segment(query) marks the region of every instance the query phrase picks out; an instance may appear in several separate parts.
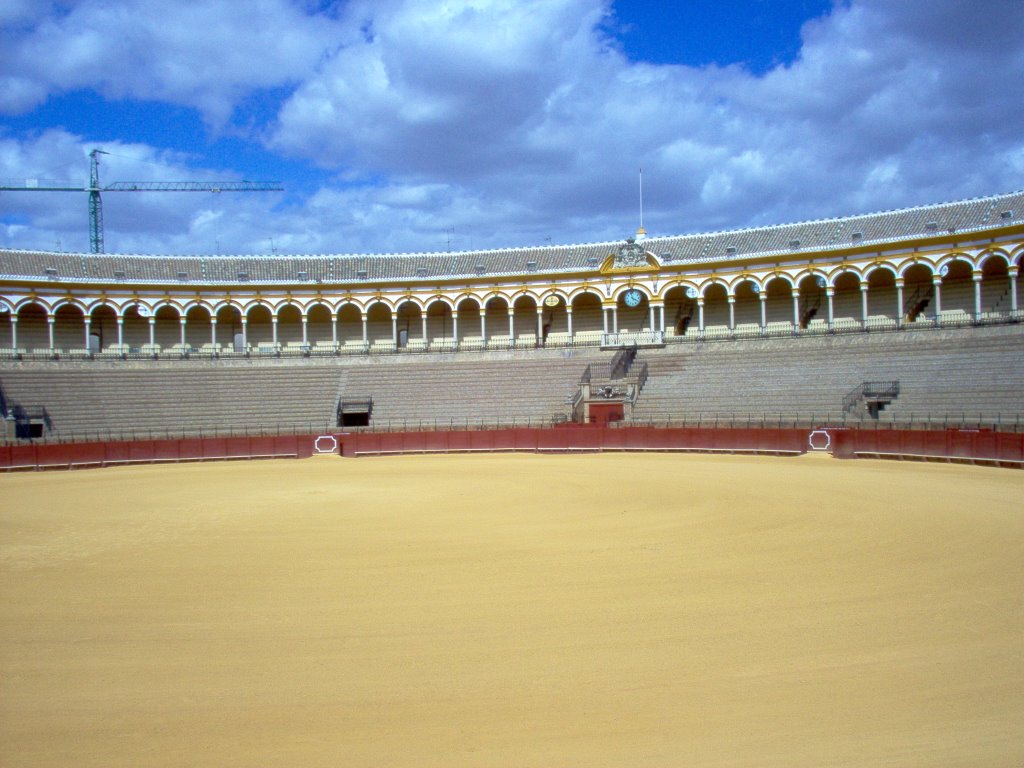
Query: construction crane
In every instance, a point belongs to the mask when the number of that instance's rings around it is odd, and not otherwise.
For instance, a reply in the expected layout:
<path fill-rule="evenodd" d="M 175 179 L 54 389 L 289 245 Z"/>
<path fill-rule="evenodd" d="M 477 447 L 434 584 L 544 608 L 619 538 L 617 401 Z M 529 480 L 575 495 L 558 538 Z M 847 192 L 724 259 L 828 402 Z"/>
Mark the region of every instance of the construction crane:
<path fill-rule="evenodd" d="M 0 191 L 89 192 L 89 217 L 90 247 L 92 253 L 104 253 L 103 217 L 101 192 L 181 191 L 190 192 L 216 192 L 234 191 L 257 192 L 284 191 L 280 182 L 232 181 L 177 181 L 151 182 L 139 181 L 117 182 L 104 186 L 100 186 L 99 171 L 99 154 L 110 154 L 100 149 L 93 149 L 90 153 L 90 179 L 87 187 L 67 182 L 56 182 L 27 179 L 22 186 L 0 186 Z"/>

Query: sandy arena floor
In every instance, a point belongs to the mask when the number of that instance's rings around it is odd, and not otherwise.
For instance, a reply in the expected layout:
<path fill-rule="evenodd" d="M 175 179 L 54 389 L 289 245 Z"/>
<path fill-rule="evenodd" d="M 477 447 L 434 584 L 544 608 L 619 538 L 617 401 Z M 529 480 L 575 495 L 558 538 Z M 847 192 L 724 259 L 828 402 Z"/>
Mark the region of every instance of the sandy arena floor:
<path fill-rule="evenodd" d="M 0 767 L 282 766 L 719 766 L 733 768 L 852 766 L 1020 767 L 1024 756 L 1024 472 L 983 467 L 839 461 L 815 455 L 796 459 L 609 454 L 581 456 L 505 455 L 220 463 L 0 476 Z"/>

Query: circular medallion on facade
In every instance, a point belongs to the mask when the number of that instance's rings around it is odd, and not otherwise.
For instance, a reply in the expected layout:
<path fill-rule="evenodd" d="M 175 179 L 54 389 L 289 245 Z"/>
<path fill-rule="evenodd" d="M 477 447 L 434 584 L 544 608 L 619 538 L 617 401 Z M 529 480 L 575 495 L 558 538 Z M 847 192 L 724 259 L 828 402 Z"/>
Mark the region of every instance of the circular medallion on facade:
<path fill-rule="evenodd" d="M 136 307 L 139 315 L 144 318 L 148 318 L 153 314 L 149 307 L 141 304 L 137 304 Z"/>
<path fill-rule="evenodd" d="M 687 287 L 685 293 L 687 297 L 692 300 L 696 298 L 698 294 L 696 289 L 692 287 Z"/>
<path fill-rule="evenodd" d="M 560 301 L 559 297 L 556 295 L 548 295 L 544 300 L 544 305 L 548 307 L 555 307 L 559 305 Z"/>
<path fill-rule="evenodd" d="M 626 305 L 630 307 L 636 307 L 641 303 L 643 296 L 641 292 L 635 289 L 630 289 L 624 294 L 623 299 Z"/>

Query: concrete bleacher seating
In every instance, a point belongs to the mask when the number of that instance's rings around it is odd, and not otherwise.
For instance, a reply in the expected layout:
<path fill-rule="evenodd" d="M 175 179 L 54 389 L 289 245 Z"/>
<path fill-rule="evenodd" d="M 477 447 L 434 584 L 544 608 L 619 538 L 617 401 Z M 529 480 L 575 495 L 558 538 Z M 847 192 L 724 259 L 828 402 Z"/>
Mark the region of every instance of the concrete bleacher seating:
<path fill-rule="evenodd" d="M 55 436 L 209 430 L 250 432 L 282 425 L 310 425 L 315 430 L 334 427 L 336 400 L 349 394 L 373 398 L 372 427 L 383 428 L 542 423 L 565 414 L 586 366 L 610 360 L 613 353 L 596 347 L 521 349 L 452 353 L 231 358 L 229 347 L 191 352 L 190 359 L 133 360 L 116 350 L 109 358 L 53 361 L 48 349 L 37 360 L 6 361 L 0 368 L 0 384 L 7 397 L 26 406 L 46 406 Z M 804 336 L 781 335 L 643 349 L 638 360 L 648 365 L 647 383 L 626 418 L 638 422 L 670 422 L 719 416 L 741 418 L 843 419 L 843 397 L 865 381 L 900 381 L 900 396 L 883 410 L 883 419 L 905 422 L 951 418 L 1021 420 L 1020 394 L 1024 388 L 1024 325 L 935 330 L 928 320 L 929 332 Z"/>
<path fill-rule="evenodd" d="M 885 419 L 915 420 L 949 417 L 1019 418 L 1022 411 L 1020 396 L 1024 383 L 1024 334 L 1018 326 L 993 329 L 962 329 L 923 334 L 888 334 L 740 341 L 730 344 L 707 344 L 685 350 L 644 351 L 643 360 L 649 364 L 649 378 L 631 416 L 637 421 L 662 421 L 712 416 L 783 415 L 793 418 L 843 418 L 842 397 L 865 380 L 899 380 L 901 396 L 884 410 Z"/>

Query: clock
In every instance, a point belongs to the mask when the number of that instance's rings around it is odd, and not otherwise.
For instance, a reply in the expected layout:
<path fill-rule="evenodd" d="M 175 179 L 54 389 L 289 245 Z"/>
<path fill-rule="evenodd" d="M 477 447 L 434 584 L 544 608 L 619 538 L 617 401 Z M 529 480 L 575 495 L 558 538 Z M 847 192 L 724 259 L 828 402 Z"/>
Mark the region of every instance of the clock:
<path fill-rule="evenodd" d="M 636 307 L 641 303 L 643 296 L 639 290 L 631 289 L 624 294 L 623 299 L 625 304 L 630 307 Z"/>

